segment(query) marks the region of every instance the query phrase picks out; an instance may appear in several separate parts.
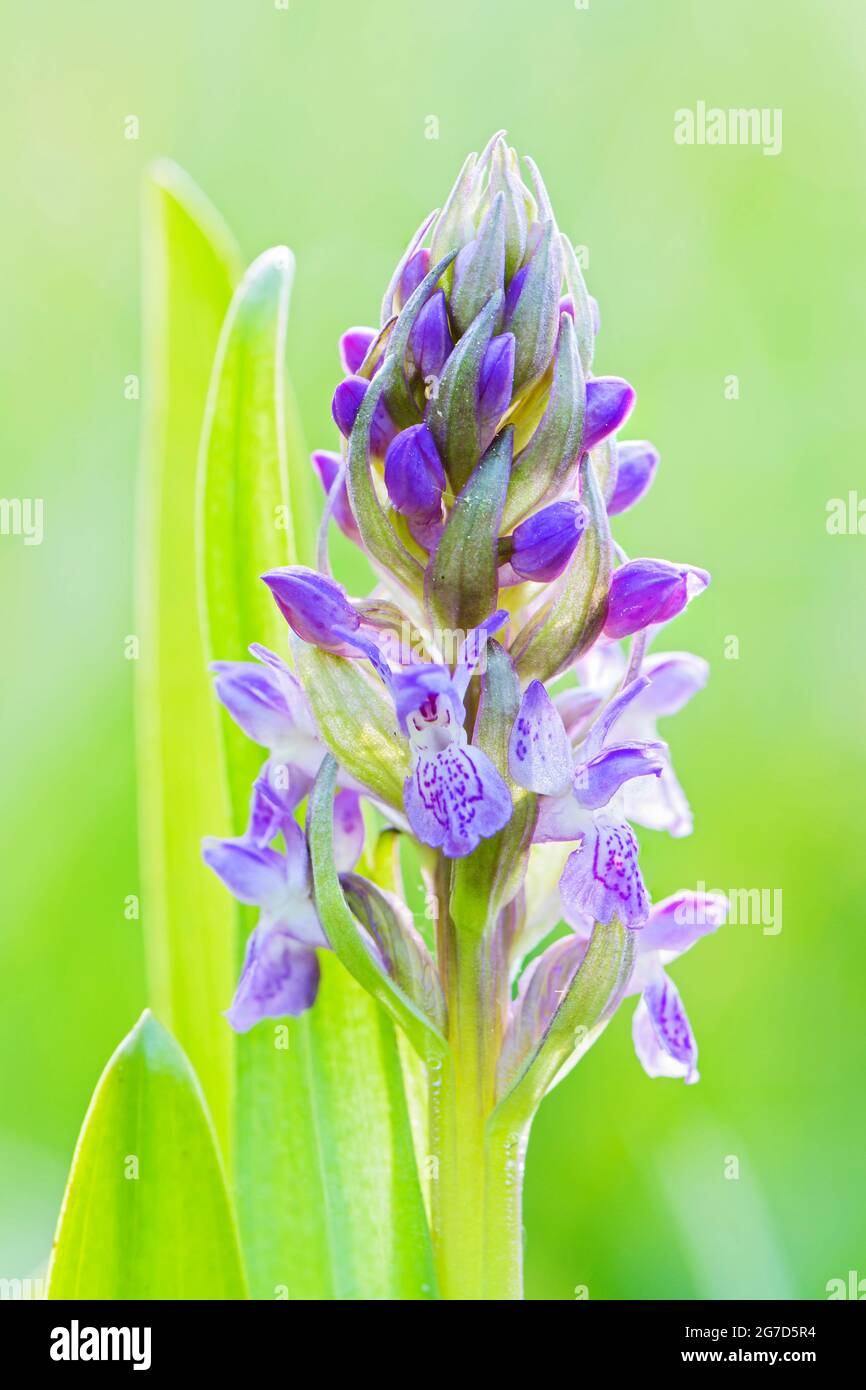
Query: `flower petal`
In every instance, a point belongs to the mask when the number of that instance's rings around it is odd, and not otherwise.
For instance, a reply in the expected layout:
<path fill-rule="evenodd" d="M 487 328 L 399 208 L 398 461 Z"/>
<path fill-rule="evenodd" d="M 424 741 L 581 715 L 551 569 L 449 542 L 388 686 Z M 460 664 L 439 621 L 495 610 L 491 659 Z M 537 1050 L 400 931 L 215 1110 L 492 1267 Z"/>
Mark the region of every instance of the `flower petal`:
<path fill-rule="evenodd" d="M 202 854 L 205 862 L 219 877 L 238 901 L 250 905 L 272 908 L 279 906 L 284 898 L 286 889 L 285 860 L 275 851 L 266 847 L 259 847 L 241 839 L 222 839 L 208 837 L 203 841 Z"/>
<path fill-rule="evenodd" d="M 633 1017 L 633 1040 L 638 1057 L 648 1075 L 652 1077 L 664 1076 L 682 1078 L 688 1085 L 700 1079 L 697 1070 L 697 1045 L 679 994 L 673 981 L 661 970 L 657 978 L 646 987 Z"/>
<path fill-rule="evenodd" d="M 487 755 L 474 746 L 454 742 L 436 751 L 419 749 L 413 771 L 404 784 L 404 803 L 412 829 L 421 841 L 441 850 L 447 858 L 462 857 L 472 852 L 481 839 L 491 837 L 509 821 L 512 811 L 511 796 L 503 779 Z"/>
<path fill-rule="evenodd" d="M 651 486 L 659 460 L 658 451 L 647 441 L 629 441 L 617 445 L 617 473 L 614 491 L 607 505 L 609 516 L 620 514 L 635 505 L 645 494 Z"/>
<path fill-rule="evenodd" d="M 660 743 L 662 767 L 660 775 L 654 780 L 633 781 L 627 784 L 623 791 L 623 808 L 625 817 L 647 828 L 670 834 L 673 838 L 681 838 L 692 833 L 694 823 L 691 808 L 671 764 L 669 752 L 666 745 Z"/>
<path fill-rule="evenodd" d="M 578 766 L 574 775 L 573 794 L 579 805 L 589 809 L 598 809 L 606 805 L 622 786 L 633 779 L 650 776 L 659 777 L 664 767 L 664 758 L 658 755 L 663 745 L 656 743 L 630 743 L 618 745 L 605 749 L 594 758 Z"/>
<path fill-rule="evenodd" d="M 302 640 L 329 650 L 342 652 L 348 636 L 356 632 L 360 625 L 360 618 L 341 585 L 314 570 L 304 566 L 290 566 L 268 571 L 261 577 L 272 593 L 279 609 L 290 626 Z"/>
<path fill-rule="evenodd" d="M 709 664 L 704 658 L 688 652 L 665 652 L 649 657 L 644 661 L 643 670 L 650 683 L 634 706 L 634 714 L 650 714 L 656 718 L 672 716 L 680 711 L 696 693 L 706 685 L 709 674 Z"/>
<path fill-rule="evenodd" d="M 282 927 L 260 925 L 250 936 L 240 980 L 231 1006 L 225 1015 L 234 1030 L 239 1033 L 246 1032 L 262 1019 L 300 1015 L 312 1006 L 317 995 L 320 973 L 316 951 L 298 944 Z"/>
<path fill-rule="evenodd" d="M 340 529 L 350 540 L 360 544 L 361 536 L 349 500 L 345 474 L 333 505 L 333 517 Z M 338 474 L 342 467 L 341 455 L 328 451 L 319 450 L 312 453 L 311 460 L 321 482 L 325 495 L 329 494 Z"/>
<path fill-rule="evenodd" d="M 559 712 L 541 682 L 533 680 L 524 693 L 509 741 L 509 769 L 515 782 L 532 791 L 549 796 L 562 796 L 571 784 L 573 759 L 568 736 Z"/>
<path fill-rule="evenodd" d="M 649 911 L 649 901 L 638 863 L 638 844 L 628 823 L 597 815 L 593 820 L 580 848 L 570 855 L 560 882 L 561 897 L 569 912 L 584 913 L 598 922 L 608 924 L 616 918 L 629 928 L 639 927 L 646 919 Z"/>
<path fill-rule="evenodd" d="M 653 906 L 639 940 L 639 952 L 658 951 L 664 953 L 665 963 L 686 951 L 701 937 L 714 931 L 725 922 L 730 904 L 725 894 L 717 892 L 699 892 L 683 890 L 660 901 Z"/>
<path fill-rule="evenodd" d="M 338 873 L 347 873 L 355 866 L 364 849 L 365 829 L 359 794 L 351 790 L 342 790 L 337 793 L 334 803 L 334 859 Z"/>
<path fill-rule="evenodd" d="M 563 572 L 580 540 L 587 523 L 587 512 L 582 503 L 572 500 L 561 500 L 547 506 L 517 526 L 512 537 L 513 548 L 510 557 L 510 565 L 517 579 L 544 582 L 552 581 Z"/>
<path fill-rule="evenodd" d="M 275 748 L 294 734 L 293 721 L 286 697 L 284 677 L 272 669 L 249 662 L 212 662 L 211 669 L 215 675 L 214 687 L 217 697 L 247 737 L 266 748 Z"/>

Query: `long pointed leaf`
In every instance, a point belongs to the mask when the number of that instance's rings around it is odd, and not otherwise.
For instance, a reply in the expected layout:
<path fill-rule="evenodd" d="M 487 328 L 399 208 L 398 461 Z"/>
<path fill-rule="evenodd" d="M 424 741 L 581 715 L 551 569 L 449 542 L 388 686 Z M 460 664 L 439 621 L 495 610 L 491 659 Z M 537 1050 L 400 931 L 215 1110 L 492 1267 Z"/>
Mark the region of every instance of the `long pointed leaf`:
<path fill-rule="evenodd" d="M 424 1298 L 432 1295 L 432 1268 L 395 1037 L 375 1004 L 332 958 L 324 957 L 321 993 L 312 1012 L 299 1019 L 262 1024 L 236 1041 L 235 1176 L 240 1227 L 253 1295 L 269 1299 L 284 1290 L 294 1299 Z M 292 271 L 291 253 L 279 248 L 260 257 L 245 275 L 229 311 L 215 366 L 201 451 L 200 543 L 204 607 L 210 654 L 221 659 L 243 659 L 252 640 L 283 650 L 287 630 L 259 576 L 265 570 L 297 559 L 294 542 L 305 530 L 289 492 L 302 463 L 288 459 L 284 443 L 283 357 Z M 226 718 L 223 723 L 224 749 L 235 831 L 245 828 L 250 786 L 263 757 Z M 240 946 L 256 921 L 248 909 L 238 909 Z M 275 525 L 284 516 L 294 525 Z"/>
<path fill-rule="evenodd" d="M 247 1295 L 236 1229 L 213 1129 L 197 1079 L 176 1041 L 147 1011 L 109 1061 L 98 1084 L 82 1128 L 62 1208 L 49 1276 L 49 1299 L 244 1299 Z"/>
<path fill-rule="evenodd" d="M 156 165 L 144 189 L 144 373 L 145 436 L 139 491 L 136 620 L 141 653 L 136 667 L 136 697 L 142 912 L 151 1000 L 190 1058 L 206 1094 L 225 1153 L 228 1145 L 232 1059 L 231 1038 L 219 1014 L 231 997 L 235 963 L 234 915 L 224 892 L 201 862 L 198 844 L 204 829 L 216 834 L 227 828 L 227 807 L 217 752 L 217 727 L 199 628 L 194 531 L 197 450 L 211 369 L 220 329 L 240 266 L 237 248 L 214 210 L 176 165 Z"/>

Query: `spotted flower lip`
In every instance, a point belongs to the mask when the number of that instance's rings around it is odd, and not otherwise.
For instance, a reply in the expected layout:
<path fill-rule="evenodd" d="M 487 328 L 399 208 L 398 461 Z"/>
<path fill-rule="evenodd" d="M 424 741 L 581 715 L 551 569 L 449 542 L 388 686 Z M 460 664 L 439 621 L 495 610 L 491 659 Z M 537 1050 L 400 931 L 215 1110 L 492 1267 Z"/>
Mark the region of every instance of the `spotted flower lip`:
<path fill-rule="evenodd" d="M 513 807 L 507 784 L 486 753 L 469 742 L 464 725 L 465 711 L 463 701 L 472 673 L 480 662 L 488 634 L 501 626 L 508 614 L 499 610 L 479 628 L 467 634 L 460 651 L 453 676 L 447 667 L 431 663 L 419 664 L 391 675 L 390 685 L 400 726 L 408 735 L 412 768 L 404 784 L 404 805 L 412 829 L 422 842 L 438 849 L 448 858 L 460 858 L 472 852 L 481 840 L 496 834 L 510 819 Z"/>
<path fill-rule="evenodd" d="M 430 666 L 394 678 L 397 707 L 409 737 L 412 769 L 404 784 L 404 802 L 411 827 L 422 842 L 440 849 L 447 858 L 459 858 L 471 853 L 481 840 L 495 834 L 508 822 L 512 813 L 511 795 L 500 773 L 482 750 L 470 744 L 461 721 L 462 699 L 446 668 Z"/>
<path fill-rule="evenodd" d="M 688 565 L 679 565 L 656 559 L 639 559 L 627 562 L 615 571 L 611 583 L 608 612 L 604 627 L 604 634 L 611 638 L 623 638 L 650 626 L 669 621 L 683 611 L 690 601 L 708 586 L 711 578 L 707 571 Z"/>
<path fill-rule="evenodd" d="M 689 1085 L 699 1080 L 697 1043 L 679 993 L 664 967 L 706 934 L 715 930 L 725 921 L 729 904 L 723 894 L 699 893 L 685 891 L 656 903 L 638 940 L 637 955 L 628 993 L 640 993 L 640 998 L 633 1019 L 633 1040 L 638 1057 L 648 1075 L 681 1078 Z"/>
<path fill-rule="evenodd" d="M 609 744 L 608 739 L 615 723 L 648 682 L 638 678 L 606 706 L 591 727 L 577 756 L 573 752 L 559 712 L 541 682 L 533 681 L 525 692 L 509 744 L 509 764 L 513 780 L 538 794 L 539 807 L 535 838 L 539 841 L 578 841 L 578 848 L 570 855 L 560 880 L 560 896 L 573 912 L 589 914 L 595 922 L 609 923 L 617 918 L 630 928 L 640 926 L 649 912 L 649 901 L 638 864 L 638 846 L 632 830 L 614 803 L 619 792 L 631 779 L 659 775 L 663 765 L 658 744 Z"/>

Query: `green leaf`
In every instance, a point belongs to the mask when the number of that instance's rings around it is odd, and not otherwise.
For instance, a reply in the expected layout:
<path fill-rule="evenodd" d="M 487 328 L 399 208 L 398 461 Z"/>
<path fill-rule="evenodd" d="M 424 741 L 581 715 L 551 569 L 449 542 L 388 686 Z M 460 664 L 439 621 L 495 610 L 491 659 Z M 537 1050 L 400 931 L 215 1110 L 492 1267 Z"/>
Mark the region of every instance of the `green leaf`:
<path fill-rule="evenodd" d="M 441 1055 L 446 1045 L 438 1028 L 396 980 L 390 977 L 364 943 L 360 923 L 347 904 L 334 862 L 333 847 L 333 804 L 336 786 L 337 761 L 329 754 L 322 763 L 310 800 L 307 830 L 312 860 L 316 906 L 328 940 L 341 961 L 361 986 L 381 1004 L 401 1027 L 421 1057 Z"/>
<path fill-rule="evenodd" d="M 236 1231 L 212 1125 L 198 1081 L 185 1055 L 166 1029 L 147 1011 L 110 1060 L 98 1084 L 82 1128 L 63 1203 L 49 1274 L 48 1298 L 57 1300 L 200 1299 L 242 1299 L 248 1296 Z"/>
<path fill-rule="evenodd" d="M 374 1004 L 333 958 L 322 952 L 322 985 L 315 1007 L 301 1018 L 262 1023 L 236 1041 L 235 1180 L 240 1228 L 253 1297 L 272 1298 L 285 1290 L 292 1299 L 423 1298 L 432 1294 L 432 1270 L 407 1191 L 418 1186 L 396 1039 Z M 214 372 L 201 454 L 199 546 L 209 651 L 217 658 L 245 659 L 247 643 L 256 639 L 280 650 L 286 643 L 286 627 L 259 576 L 263 570 L 296 561 L 294 545 L 304 534 L 291 490 L 307 463 L 289 458 L 282 438 L 285 410 L 283 359 L 292 264 L 289 252 L 277 249 L 259 258 L 245 275 L 228 315 Z M 238 834 L 246 824 L 250 787 L 264 757 L 226 717 L 221 724 L 234 827 Z M 239 956 L 255 921 L 255 912 L 237 907 Z M 398 762 L 392 741 L 390 763 Z"/>
<path fill-rule="evenodd" d="M 194 539 L 197 451 L 211 368 L 221 326 L 240 267 L 239 255 L 229 232 L 194 184 L 174 165 L 162 162 L 152 170 L 144 191 L 144 442 L 139 493 L 135 628 L 141 644 L 136 667 L 137 750 L 142 908 L 151 1001 L 189 1056 L 205 1092 L 225 1153 L 229 1148 L 232 1041 L 220 1013 L 230 999 L 235 980 L 235 914 L 224 890 L 200 860 L 200 836 L 228 831 L 228 812 L 218 752 L 218 731 L 200 629 Z"/>
<path fill-rule="evenodd" d="M 512 459 L 513 428 L 508 426 L 496 437 L 457 498 L 426 572 L 425 597 L 434 625 L 450 631 L 467 630 L 480 624 L 493 612 L 498 594 L 497 551 L 499 527 L 507 491 Z"/>
<path fill-rule="evenodd" d="M 404 781 L 409 771 L 408 743 L 399 731 L 393 703 L 362 674 L 357 661 L 330 654 L 313 647 L 299 644 L 297 656 L 299 674 L 323 735 L 339 761 L 357 780 L 368 786 L 376 796 L 402 813 Z"/>
<path fill-rule="evenodd" d="M 588 373 L 592 363 L 595 341 L 595 333 L 589 296 L 579 262 L 574 248 L 568 237 L 562 234 L 561 238 L 564 260 L 564 275 L 567 292 L 571 297 L 575 312 L 574 319 L 582 366 L 584 373 Z"/>
<path fill-rule="evenodd" d="M 235 294 L 221 334 L 202 435 L 199 534 L 206 625 L 211 653 L 219 660 L 243 655 L 252 640 L 285 647 L 287 630 L 261 577 L 262 571 L 298 559 L 296 538 L 310 531 L 290 489 L 307 471 L 300 455 L 292 459 L 291 486 L 285 424 L 287 416 L 285 350 L 294 259 L 287 247 L 276 247 L 262 254 L 248 269 Z"/>
<path fill-rule="evenodd" d="M 617 1008 L 632 972 L 635 950 L 635 934 L 615 920 L 610 925 L 596 923 L 585 957 L 543 1031 L 516 1061 L 516 1070 L 506 1072 L 498 1078 L 499 1102 L 497 1109 L 498 1119 L 505 1115 L 526 1120 L 534 1114 L 546 1094 L 589 1047 Z"/>

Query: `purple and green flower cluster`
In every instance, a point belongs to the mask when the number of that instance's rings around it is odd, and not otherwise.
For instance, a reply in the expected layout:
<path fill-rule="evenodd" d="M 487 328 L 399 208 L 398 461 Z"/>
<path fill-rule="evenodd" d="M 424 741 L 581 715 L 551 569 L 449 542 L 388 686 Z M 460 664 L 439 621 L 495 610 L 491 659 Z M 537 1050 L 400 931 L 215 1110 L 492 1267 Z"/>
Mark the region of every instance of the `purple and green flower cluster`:
<path fill-rule="evenodd" d="M 324 758 L 336 758 L 339 790 L 333 804 L 333 860 L 368 954 L 410 994 L 406 961 L 425 986 L 414 1002 L 449 1036 L 448 934 L 464 931 L 460 906 L 470 900 L 495 982 L 492 1012 L 498 1095 L 518 1078 L 583 969 L 594 933 L 617 926 L 628 941 L 627 969 L 598 1026 L 626 995 L 636 995 L 634 1046 L 647 1073 L 697 1080 L 697 1044 L 667 965 L 725 918 L 726 903 L 716 896 L 681 893 L 653 904 L 642 874 L 635 825 L 679 837 L 692 831 L 692 815 L 657 723 L 677 713 L 707 682 L 707 663 L 687 652 L 663 650 L 664 630 L 709 583 L 708 573 L 689 563 L 625 556 L 612 537 L 610 520 L 637 504 L 653 483 L 660 457 L 651 443 L 618 439 L 635 405 L 635 392 L 626 380 L 592 371 L 600 319 L 572 245 L 558 229 L 539 171 L 497 135 L 479 158 L 470 155 L 442 210 L 425 219 L 394 271 L 377 326 L 347 328 L 339 344 L 343 374 L 331 402 L 340 447 L 312 455 L 326 498 L 316 569 L 288 566 L 262 575 L 288 627 L 287 659 L 255 646 L 251 663 L 216 663 L 216 694 L 245 733 L 267 751 L 243 837 L 205 842 L 205 860 L 238 899 L 261 909 L 228 1019 L 237 1031 L 311 1007 L 318 987 L 317 951 L 330 945 L 314 886 L 302 813 Z M 398 869 L 377 885 L 378 844 L 395 835 L 413 840 L 437 906 L 436 942 L 425 942 L 405 908 Z M 353 597 L 330 574 L 329 536 L 332 521 L 365 554 L 376 577 L 370 595 Z M 370 922 L 387 908 L 388 946 Z M 536 950 L 564 922 L 568 932 Z"/>

